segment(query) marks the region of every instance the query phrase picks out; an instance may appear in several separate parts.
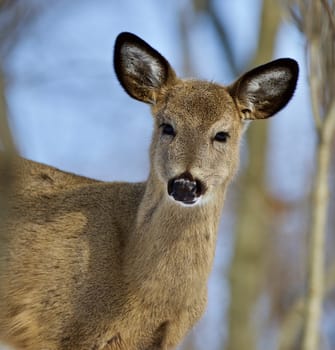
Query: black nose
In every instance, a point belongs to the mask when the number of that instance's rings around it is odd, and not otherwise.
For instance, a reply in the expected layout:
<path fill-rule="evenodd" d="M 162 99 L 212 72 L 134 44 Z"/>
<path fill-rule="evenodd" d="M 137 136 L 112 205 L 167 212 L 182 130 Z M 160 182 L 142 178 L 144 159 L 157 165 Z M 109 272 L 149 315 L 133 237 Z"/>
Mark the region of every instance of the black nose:
<path fill-rule="evenodd" d="M 171 179 L 168 183 L 168 194 L 173 197 L 176 201 L 180 201 L 186 204 L 191 204 L 195 203 L 198 198 L 200 197 L 203 192 L 203 187 L 202 183 L 198 180 L 193 178 L 191 174 L 187 173 L 184 173 L 178 177 Z"/>

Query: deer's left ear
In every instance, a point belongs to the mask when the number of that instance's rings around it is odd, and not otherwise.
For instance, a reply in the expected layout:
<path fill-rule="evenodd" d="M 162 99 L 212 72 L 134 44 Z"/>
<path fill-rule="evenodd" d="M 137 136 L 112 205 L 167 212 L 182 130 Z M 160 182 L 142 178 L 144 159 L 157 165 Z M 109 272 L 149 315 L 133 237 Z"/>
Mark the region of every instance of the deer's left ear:
<path fill-rule="evenodd" d="M 228 90 L 235 100 L 240 111 L 243 119 L 264 119 L 270 117 L 284 107 L 291 98 L 295 90 L 298 77 L 299 67 L 295 60 L 287 58 L 282 58 L 258 67 L 248 72 L 238 79 L 235 83 L 228 87 Z"/>

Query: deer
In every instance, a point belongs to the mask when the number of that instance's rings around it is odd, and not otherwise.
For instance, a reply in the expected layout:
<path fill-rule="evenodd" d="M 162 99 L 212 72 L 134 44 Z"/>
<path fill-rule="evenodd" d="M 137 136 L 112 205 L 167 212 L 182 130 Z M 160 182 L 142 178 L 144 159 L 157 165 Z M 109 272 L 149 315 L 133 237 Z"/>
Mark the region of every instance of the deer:
<path fill-rule="evenodd" d="M 167 60 L 155 49 L 135 34 L 124 32 L 117 36 L 114 49 L 114 66 L 116 75 L 122 87 L 133 98 L 150 105 L 154 123 L 150 154 L 150 168 L 147 180 L 141 183 L 109 182 L 100 181 L 73 174 L 17 156 L 14 160 L 13 172 L 2 168 L 0 173 L 11 179 L 12 186 L 9 196 L 8 211 L 0 232 L 1 253 L 0 262 L 0 341 L 16 349 L 27 350 L 174 350 L 206 310 L 208 279 L 213 263 L 219 222 L 227 190 L 238 169 L 241 139 L 248 121 L 265 119 L 275 114 L 289 102 L 295 91 L 299 70 L 297 62 L 290 58 L 281 58 L 252 69 L 227 86 L 208 81 L 179 78 Z"/>

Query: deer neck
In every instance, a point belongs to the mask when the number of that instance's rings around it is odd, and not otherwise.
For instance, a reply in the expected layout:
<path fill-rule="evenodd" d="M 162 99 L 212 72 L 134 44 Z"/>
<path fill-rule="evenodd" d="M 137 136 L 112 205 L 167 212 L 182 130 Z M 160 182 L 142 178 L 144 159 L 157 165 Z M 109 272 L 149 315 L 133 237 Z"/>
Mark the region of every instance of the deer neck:
<path fill-rule="evenodd" d="M 197 205 L 189 207 L 183 206 L 168 197 L 165 187 L 155 175 L 151 174 L 146 184 L 146 188 L 138 210 L 135 226 L 125 248 L 125 264 L 130 265 L 125 270 L 129 278 L 129 284 L 137 280 L 142 286 L 144 278 L 155 279 L 155 274 L 164 275 L 168 278 L 174 278 L 177 273 L 179 279 L 184 282 L 191 276 L 195 276 L 203 283 L 207 279 L 212 265 L 215 249 L 218 226 L 224 200 L 225 185 L 218 189 L 213 197 Z"/>

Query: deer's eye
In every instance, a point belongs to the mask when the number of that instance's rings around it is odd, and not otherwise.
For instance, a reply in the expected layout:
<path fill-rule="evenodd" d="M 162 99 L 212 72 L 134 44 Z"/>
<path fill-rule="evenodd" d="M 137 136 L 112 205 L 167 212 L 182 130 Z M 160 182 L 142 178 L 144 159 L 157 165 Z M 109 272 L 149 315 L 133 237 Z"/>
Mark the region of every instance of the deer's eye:
<path fill-rule="evenodd" d="M 230 136 L 228 132 L 219 132 L 215 135 L 214 140 L 222 143 L 226 143 L 228 139 Z"/>
<path fill-rule="evenodd" d="M 173 127 L 169 124 L 165 123 L 161 124 L 160 126 L 162 130 L 162 134 L 164 135 L 175 136 L 175 131 Z"/>

